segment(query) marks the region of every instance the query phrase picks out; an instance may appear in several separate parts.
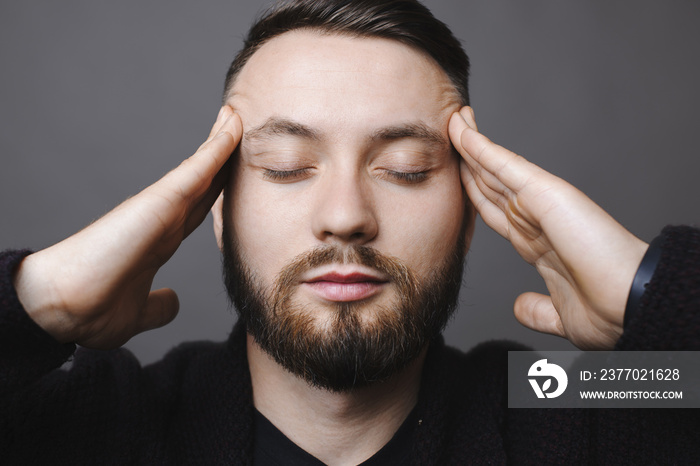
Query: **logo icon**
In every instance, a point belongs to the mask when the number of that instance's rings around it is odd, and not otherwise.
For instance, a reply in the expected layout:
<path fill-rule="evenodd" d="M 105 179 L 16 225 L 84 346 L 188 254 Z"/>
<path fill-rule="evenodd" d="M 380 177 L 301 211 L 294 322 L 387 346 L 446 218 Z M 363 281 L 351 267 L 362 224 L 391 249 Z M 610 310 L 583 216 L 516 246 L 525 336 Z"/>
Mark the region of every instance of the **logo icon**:
<path fill-rule="evenodd" d="M 535 362 L 530 368 L 528 372 L 528 377 L 536 377 L 528 379 L 538 398 L 555 398 L 561 395 L 566 389 L 568 382 L 568 378 L 566 372 L 558 365 L 552 363 L 548 363 L 546 359 L 542 359 Z M 557 383 L 555 390 L 551 391 L 552 379 L 555 379 Z M 541 386 L 538 379 L 543 381 Z"/>

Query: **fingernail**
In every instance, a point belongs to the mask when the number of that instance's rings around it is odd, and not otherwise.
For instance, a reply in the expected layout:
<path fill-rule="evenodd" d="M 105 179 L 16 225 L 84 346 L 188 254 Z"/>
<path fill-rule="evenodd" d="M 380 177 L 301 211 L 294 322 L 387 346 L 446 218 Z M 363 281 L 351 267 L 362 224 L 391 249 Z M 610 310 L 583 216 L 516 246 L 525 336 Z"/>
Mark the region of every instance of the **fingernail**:
<path fill-rule="evenodd" d="M 462 118 L 467 125 L 472 129 L 474 129 L 473 125 L 471 124 L 469 116 L 465 115 L 465 113 L 467 113 L 466 107 L 461 109 L 460 109 L 459 113 Z"/>
<path fill-rule="evenodd" d="M 462 114 L 461 111 L 457 111 L 459 112 L 456 112 L 465 124 L 469 125 L 467 121 Z"/>
<path fill-rule="evenodd" d="M 471 129 L 473 129 L 469 123 L 469 122 L 460 111 L 456 112 L 455 112 L 464 123 L 465 125 Z"/>
<path fill-rule="evenodd" d="M 226 106 L 222 106 L 219 111 L 216 120 L 217 122 L 220 121 L 224 113 L 225 107 Z"/>
<path fill-rule="evenodd" d="M 476 125 L 473 110 L 471 107 L 463 107 L 459 113 L 470 128 L 478 132 Z"/>

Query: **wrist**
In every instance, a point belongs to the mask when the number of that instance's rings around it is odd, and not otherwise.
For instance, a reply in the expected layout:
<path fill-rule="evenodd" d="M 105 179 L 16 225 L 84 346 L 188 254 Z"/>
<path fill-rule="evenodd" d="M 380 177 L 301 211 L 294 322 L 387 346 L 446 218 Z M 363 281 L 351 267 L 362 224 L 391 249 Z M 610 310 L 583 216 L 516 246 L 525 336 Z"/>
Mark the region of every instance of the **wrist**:
<path fill-rule="evenodd" d="M 655 270 L 659 262 L 661 254 L 661 236 L 657 236 L 649 245 L 643 257 L 637 270 L 631 286 L 626 305 L 623 321 L 623 328 L 626 328 L 639 307 L 640 302 L 647 285 L 651 280 Z"/>
<path fill-rule="evenodd" d="M 51 275 L 45 271 L 41 265 L 40 252 L 26 256 L 18 265 L 12 276 L 12 281 L 18 300 L 27 314 L 36 324 L 60 343 L 66 343 L 72 341 L 60 323 L 66 319 L 60 318 L 61 312 L 50 286 L 50 281 L 45 278 Z"/>

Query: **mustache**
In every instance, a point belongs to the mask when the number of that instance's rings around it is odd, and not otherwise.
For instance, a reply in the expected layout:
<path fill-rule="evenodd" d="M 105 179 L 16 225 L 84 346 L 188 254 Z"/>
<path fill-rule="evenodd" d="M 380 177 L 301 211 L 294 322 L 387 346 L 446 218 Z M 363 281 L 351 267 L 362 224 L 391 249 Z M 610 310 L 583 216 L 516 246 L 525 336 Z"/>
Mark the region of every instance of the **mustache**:
<path fill-rule="evenodd" d="M 419 281 L 403 261 L 365 245 L 328 244 L 309 249 L 285 263 L 271 281 L 266 283 L 253 272 L 235 237 L 225 223 L 222 234 L 224 279 L 229 297 L 247 331 L 264 350 L 281 366 L 315 386 L 335 392 L 342 392 L 384 380 L 401 370 L 418 356 L 428 343 L 443 330 L 456 306 L 462 274 L 465 248 L 464 241 L 459 242 L 445 260 L 434 264 L 432 269 Z M 332 312 L 324 313 L 327 319 L 320 324 L 314 318 L 319 306 L 303 301 L 295 302 L 294 297 L 304 275 L 313 268 L 334 264 L 355 264 L 382 272 L 391 288 L 391 299 L 374 302 L 348 302 L 323 305 Z M 364 321 L 362 311 L 368 309 L 374 317 Z"/>
<path fill-rule="evenodd" d="M 391 283 L 396 286 L 402 299 L 416 294 L 418 285 L 413 273 L 399 258 L 384 254 L 369 246 L 354 245 L 342 248 L 337 246 L 326 245 L 317 247 L 297 256 L 280 271 L 274 287 L 277 297 L 289 296 L 292 288 L 300 281 L 300 276 L 310 270 L 324 265 L 339 264 L 357 264 L 377 270 L 388 276 Z"/>

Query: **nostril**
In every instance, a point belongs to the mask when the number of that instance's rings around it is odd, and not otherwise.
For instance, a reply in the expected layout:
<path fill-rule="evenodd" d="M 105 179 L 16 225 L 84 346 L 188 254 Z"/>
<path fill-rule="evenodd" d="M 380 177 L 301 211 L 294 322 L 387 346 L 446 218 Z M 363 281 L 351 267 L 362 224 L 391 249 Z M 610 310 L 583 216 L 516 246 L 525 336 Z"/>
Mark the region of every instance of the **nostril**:
<path fill-rule="evenodd" d="M 341 239 L 344 241 L 356 242 L 357 241 L 363 241 L 367 236 L 366 232 L 359 231 L 351 233 L 348 235 L 343 235 L 329 231 L 324 231 L 322 235 L 323 239 L 336 238 Z"/>

